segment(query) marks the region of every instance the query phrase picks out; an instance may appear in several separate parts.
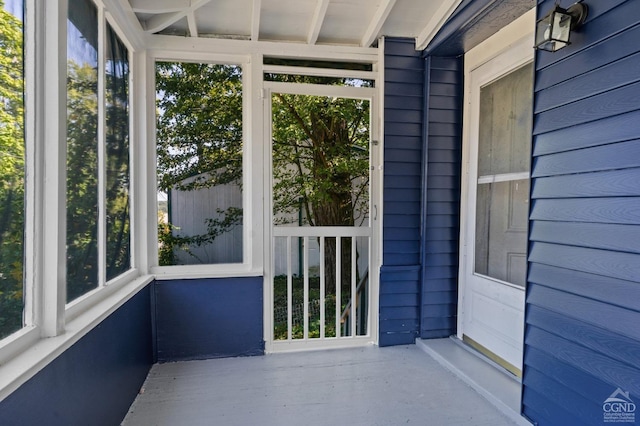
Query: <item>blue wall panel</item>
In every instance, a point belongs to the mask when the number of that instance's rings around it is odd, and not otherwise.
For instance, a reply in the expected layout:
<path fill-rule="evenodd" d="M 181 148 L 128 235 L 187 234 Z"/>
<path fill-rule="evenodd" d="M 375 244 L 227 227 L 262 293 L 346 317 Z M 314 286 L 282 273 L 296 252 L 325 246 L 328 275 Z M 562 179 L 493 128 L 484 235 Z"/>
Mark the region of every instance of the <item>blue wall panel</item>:
<path fill-rule="evenodd" d="M 526 308 L 525 350 L 523 377 L 523 413 L 539 425 L 591 424 L 600 426 L 604 421 L 603 402 L 618 389 L 628 393 L 636 404 L 640 397 L 640 252 L 638 242 L 640 235 L 640 167 L 638 145 L 640 137 L 640 43 L 640 3 L 632 0 L 593 0 L 588 3 L 590 12 L 586 23 L 572 38 L 572 45 L 556 53 L 538 52 L 536 56 L 536 78 L 534 100 L 534 123 L 529 268 Z M 554 0 L 539 1 L 539 17 L 553 6 Z"/>
<path fill-rule="evenodd" d="M 456 333 L 457 304 L 458 256 L 460 194 L 462 103 L 462 60 L 458 58 L 429 57 L 426 61 L 425 83 L 427 90 L 425 101 L 426 105 L 426 113 L 424 165 L 423 219 L 422 288 L 421 320 L 420 337 L 425 338 L 446 337 Z"/>
<path fill-rule="evenodd" d="M 62 426 L 75 425 L 110 426 L 120 424 L 140 389 L 153 362 L 151 323 L 151 286 L 148 286 L 108 317 L 81 339 L 0 403 L 0 425 L 33 425 Z"/>
<path fill-rule="evenodd" d="M 380 345 L 411 343 L 418 335 L 425 338 L 449 336 L 455 332 L 456 317 L 460 186 L 462 61 L 457 58 L 421 58 L 421 53 L 414 51 L 414 40 L 386 39 L 385 44 L 385 111 L 384 258 L 381 275 L 380 326 Z"/>
<path fill-rule="evenodd" d="M 385 39 L 385 76 L 384 193 L 383 263 L 380 275 L 380 323 L 379 342 L 380 346 L 413 343 L 419 331 L 420 292 L 419 288 L 421 253 L 420 235 L 421 231 L 422 158 L 424 63 L 420 53 L 415 51 L 413 39 Z"/>
<path fill-rule="evenodd" d="M 157 356 L 159 362 L 238 356 L 262 355 L 264 351 L 263 330 L 263 277 L 258 277 L 244 278 L 197 279 L 187 280 L 157 281 L 155 285 L 155 303 Z"/>

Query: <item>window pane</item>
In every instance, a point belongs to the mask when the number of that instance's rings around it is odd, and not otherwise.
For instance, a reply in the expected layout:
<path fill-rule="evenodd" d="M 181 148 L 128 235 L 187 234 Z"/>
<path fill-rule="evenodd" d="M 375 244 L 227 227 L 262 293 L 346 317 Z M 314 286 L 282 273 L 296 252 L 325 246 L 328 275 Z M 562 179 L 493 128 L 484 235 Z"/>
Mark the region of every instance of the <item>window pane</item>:
<path fill-rule="evenodd" d="M 98 283 L 98 90 L 97 86 L 98 74 L 98 29 L 97 11 L 91 0 L 69 0 L 69 11 L 67 44 L 67 223 L 67 301 L 71 301 L 97 287 Z"/>
<path fill-rule="evenodd" d="M 529 180 L 510 173 L 528 173 L 532 122 L 533 64 L 527 64 L 480 89 L 480 108 L 478 154 L 478 176 L 476 206 L 475 251 L 475 273 L 524 287 L 526 280 L 526 264 L 529 187 Z"/>
<path fill-rule="evenodd" d="M 526 280 L 526 261 L 529 188 L 529 179 L 511 181 L 492 183 L 479 183 L 477 188 L 476 236 L 475 247 L 475 272 L 524 287 Z"/>
<path fill-rule="evenodd" d="M 169 62 L 158 62 L 156 67 L 157 131 L 157 160 L 159 217 L 158 228 L 160 265 L 241 263 L 243 259 L 242 150 L 242 70 L 240 66 Z"/>
<path fill-rule="evenodd" d="M 14 1 L 0 2 L 0 102 L 2 107 L 0 111 L 0 339 L 23 327 L 23 311 L 24 205 L 25 174 L 24 113 L 23 58 L 23 1 Z"/>
<path fill-rule="evenodd" d="M 130 268 L 130 221 L 129 186 L 130 176 L 129 153 L 129 108 L 128 104 L 129 86 L 129 69 L 128 52 L 111 27 L 107 25 L 106 100 L 106 159 L 107 163 L 106 178 L 107 239 L 106 262 L 107 281 Z"/>
<path fill-rule="evenodd" d="M 480 92 L 480 108 L 482 112 L 480 117 L 479 136 L 478 176 L 484 176 L 509 173 L 525 172 L 529 170 L 529 162 L 531 146 L 532 121 L 533 65 L 529 64 L 482 88 Z"/>

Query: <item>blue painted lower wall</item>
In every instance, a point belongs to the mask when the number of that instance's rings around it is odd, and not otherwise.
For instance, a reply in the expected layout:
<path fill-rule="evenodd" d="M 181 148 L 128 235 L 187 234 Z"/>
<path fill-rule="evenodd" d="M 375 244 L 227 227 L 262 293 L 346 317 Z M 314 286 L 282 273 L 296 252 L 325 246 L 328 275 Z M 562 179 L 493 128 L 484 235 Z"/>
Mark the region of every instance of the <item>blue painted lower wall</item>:
<path fill-rule="evenodd" d="M 242 278 L 201 279 L 160 281 L 155 282 L 155 333 L 158 361 L 163 362 L 236 356 L 264 355 L 263 324 L 263 277 Z"/>
<path fill-rule="evenodd" d="M 75 425 L 110 426 L 120 424 L 143 383 L 153 362 L 153 354 L 151 334 L 151 286 L 147 286 L 80 340 L 0 403 L 0 425 L 33 425 L 62 426 Z"/>
<path fill-rule="evenodd" d="M 161 281 L 150 284 L 37 374 L 0 403 L 0 425 L 90 425 L 95 426 L 120 424 L 140 389 L 153 363 L 157 360 L 161 362 L 235 356 L 260 355 L 264 354 L 262 277 Z"/>

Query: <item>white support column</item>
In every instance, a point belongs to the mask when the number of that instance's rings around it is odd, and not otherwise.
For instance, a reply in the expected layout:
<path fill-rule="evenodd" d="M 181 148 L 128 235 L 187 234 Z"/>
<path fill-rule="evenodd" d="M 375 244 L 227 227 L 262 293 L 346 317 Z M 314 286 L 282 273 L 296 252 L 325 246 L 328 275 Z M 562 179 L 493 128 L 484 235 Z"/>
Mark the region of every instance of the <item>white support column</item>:
<path fill-rule="evenodd" d="M 253 273 L 264 273 L 264 247 L 269 247 L 271 242 L 265 241 L 264 232 L 265 211 L 264 207 L 265 175 L 265 150 L 267 146 L 265 126 L 265 104 L 267 104 L 263 98 L 263 70 L 262 66 L 263 58 L 261 54 L 251 54 L 248 63 L 243 63 L 243 131 L 244 135 L 243 140 L 244 159 L 246 163 L 243 167 L 243 202 L 244 208 L 249 214 L 244 216 L 245 221 L 250 219 L 252 223 L 246 223 L 243 228 L 245 233 L 244 241 L 248 243 L 244 250 L 244 262 Z"/>
<path fill-rule="evenodd" d="M 132 63 L 130 80 L 131 86 L 130 124 L 131 134 L 130 142 L 131 148 L 131 187 L 130 199 L 132 216 L 131 221 L 132 266 L 139 270 L 141 274 L 148 274 L 150 267 L 157 258 L 157 238 L 156 234 L 157 224 L 157 201 L 155 179 L 155 156 L 153 132 L 155 113 L 155 97 L 152 92 L 154 84 L 153 62 L 145 51 L 132 51 L 131 56 Z"/>
<path fill-rule="evenodd" d="M 43 74 L 40 70 L 44 57 L 43 29 L 44 17 L 44 11 L 42 5 L 34 0 L 27 0 L 25 10 L 25 66 L 25 150 L 26 154 L 25 169 L 26 176 L 25 183 L 25 225 L 24 248 L 25 257 L 24 272 L 24 324 L 29 327 L 40 323 L 39 307 L 42 295 L 40 286 L 36 284 L 42 280 L 42 264 L 38 261 L 43 245 L 42 229 L 43 211 L 43 199 L 42 174 L 44 157 L 42 153 L 44 128 L 42 123 L 44 101 L 39 89 L 44 86 Z"/>
<path fill-rule="evenodd" d="M 66 113 L 66 49 L 68 0 L 60 0 L 56 2 L 44 2 L 45 29 L 44 40 L 44 131 L 41 140 L 36 141 L 44 147 L 44 206 L 46 213 L 43 218 L 43 231 L 44 241 L 42 253 L 44 263 L 42 305 L 42 318 L 39 319 L 43 336 L 50 337 L 64 333 L 64 316 L 66 297 Z"/>
<path fill-rule="evenodd" d="M 105 286 L 107 273 L 106 270 L 107 261 L 106 256 L 106 240 L 107 236 L 106 213 L 106 185 L 107 179 L 106 162 L 106 104 L 105 100 L 106 96 L 106 50 L 105 46 L 106 34 L 105 13 L 103 8 L 98 8 L 98 81 L 97 95 L 98 103 L 98 136 L 97 154 L 98 160 L 98 188 L 97 195 L 98 217 L 98 287 Z"/>

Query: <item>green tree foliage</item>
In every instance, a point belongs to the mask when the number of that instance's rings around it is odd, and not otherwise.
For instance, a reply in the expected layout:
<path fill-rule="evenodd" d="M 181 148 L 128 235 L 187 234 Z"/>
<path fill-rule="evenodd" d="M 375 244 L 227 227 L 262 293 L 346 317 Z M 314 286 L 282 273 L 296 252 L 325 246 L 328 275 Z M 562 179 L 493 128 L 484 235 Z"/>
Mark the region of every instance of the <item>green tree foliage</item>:
<path fill-rule="evenodd" d="M 106 239 L 103 243 L 106 249 L 106 279 L 110 279 L 127 270 L 130 265 L 129 152 L 128 71 L 106 73 L 106 129 L 105 152 L 106 180 L 100 183 L 98 173 L 98 118 L 97 73 L 95 68 L 88 64 L 79 65 L 70 59 L 68 63 L 67 88 L 67 301 L 71 301 L 98 286 L 98 244 L 99 217 L 98 213 L 99 185 L 105 186 L 106 226 Z"/>
<path fill-rule="evenodd" d="M 283 94 L 275 93 L 273 101 L 273 143 L 274 215 L 280 224 L 292 220 L 301 202 L 304 210 L 304 223 L 313 226 L 357 226 L 366 220 L 368 214 L 369 118 L 369 102 L 363 100 L 317 96 Z"/>
<path fill-rule="evenodd" d="M 173 190 L 190 191 L 228 184 L 242 185 L 242 74 L 239 66 L 190 63 L 159 62 L 156 66 L 156 89 L 159 95 L 156 103 L 158 112 L 157 133 L 157 159 L 159 190 L 167 192 Z M 224 210 L 218 210 L 215 217 L 208 218 L 206 225 L 208 232 L 200 235 L 183 235 L 169 224 L 159 223 L 159 237 L 160 243 L 159 262 L 162 266 L 176 264 L 176 250 L 191 253 L 191 247 L 209 244 L 217 237 L 242 223 L 242 209 L 235 207 Z"/>
<path fill-rule="evenodd" d="M 180 63 L 158 62 L 156 68 L 156 91 L 161 94 L 157 101 L 158 114 L 157 133 L 158 177 L 160 190 L 167 191 L 173 189 L 192 190 L 230 183 L 240 183 L 242 176 L 242 80 L 241 69 L 236 66 L 189 63 Z"/>
<path fill-rule="evenodd" d="M 273 100 L 273 192 L 275 221 L 280 225 L 298 222 L 301 208 L 303 224 L 314 226 L 360 226 L 368 220 L 369 182 L 369 134 L 370 106 L 367 100 L 298 95 L 275 94 Z M 242 184 L 242 85 L 239 67 L 233 66 L 186 63 L 158 63 L 156 70 L 157 107 L 158 113 L 157 148 L 159 189 L 166 192 L 175 189 L 186 191 L 230 183 Z M 162 221 L 159 226 L 161 264 L 174 264 L 176 250 L 189 251 L 191 247 L 209 243 L 242 220 L 241 210 L 234 208 L 218 213 L 217 219 L 209 219 L 206 234 L 186 236 Z M 289 82 L 344 85 L 368 85 L 368 82 L 337 78 L 269 75 L 267 79 Z M 351 264 L 351 241 L 343 239 L 342 255 L 344 264 Z M 335 282 L 335 261 L 327 262 L 328 282 Z M 335 259 L 335 240 L 328 242 L 327 259 Z M 343 268 L 342 282 L 350 285 L 350 268 Z"/>
<path fill-rule="evenodd" d="M 4 9 L 4 2 L 0 0 L 0 339 L 22 327 L 23 293 L 24 221 L 25 151 L 24 138 L 23 64 L 23 43 L 22 22 Z"/>
<path fill-rule="evenodd" d="M 106 251 L 106 268 L 107 280 L 111 279 L 130 268 L 131 264 L 130 250 L 131 246 L 130 229 L 130 207 L 129 187 L 130 183 L 129 128 L 129 74 L 128 51 L 109 25 L 107 33 L 108 60 L 106 66 L 106 215 L 107 246 Z"/>
<path fill-rule="evenodd" d="M 368 219 L 369 176 L 369 102 L 364 100 L 315 96 L 282 94 L 276 93 L 273 100 L 273 187 L 274 217 L 277 224 L 291 222 L 298 208 L 303 210 L 303 224 L 314 226 L 360 226 Z M 339 281 L 343 289 L 343 305 L 348 300 L 352 269 L 343 265 L 350 265 L 353 256 L 351 240 L 344 238 L 341 245 L 341 275 L 338 281 L 336 274 L 336 239 L 326 239 L 325 270 L 327 292 L 332 293 Z M 304 78 L 305 83 L 311 78 Z"/>
<path fill-rule="evenodd" d="M 69 59 L 67 70 L 67 215 L 67 301 L 70 301 L 98 286 L 98 121 L 97 72 L 90 64 L 80 65 Z"/>

